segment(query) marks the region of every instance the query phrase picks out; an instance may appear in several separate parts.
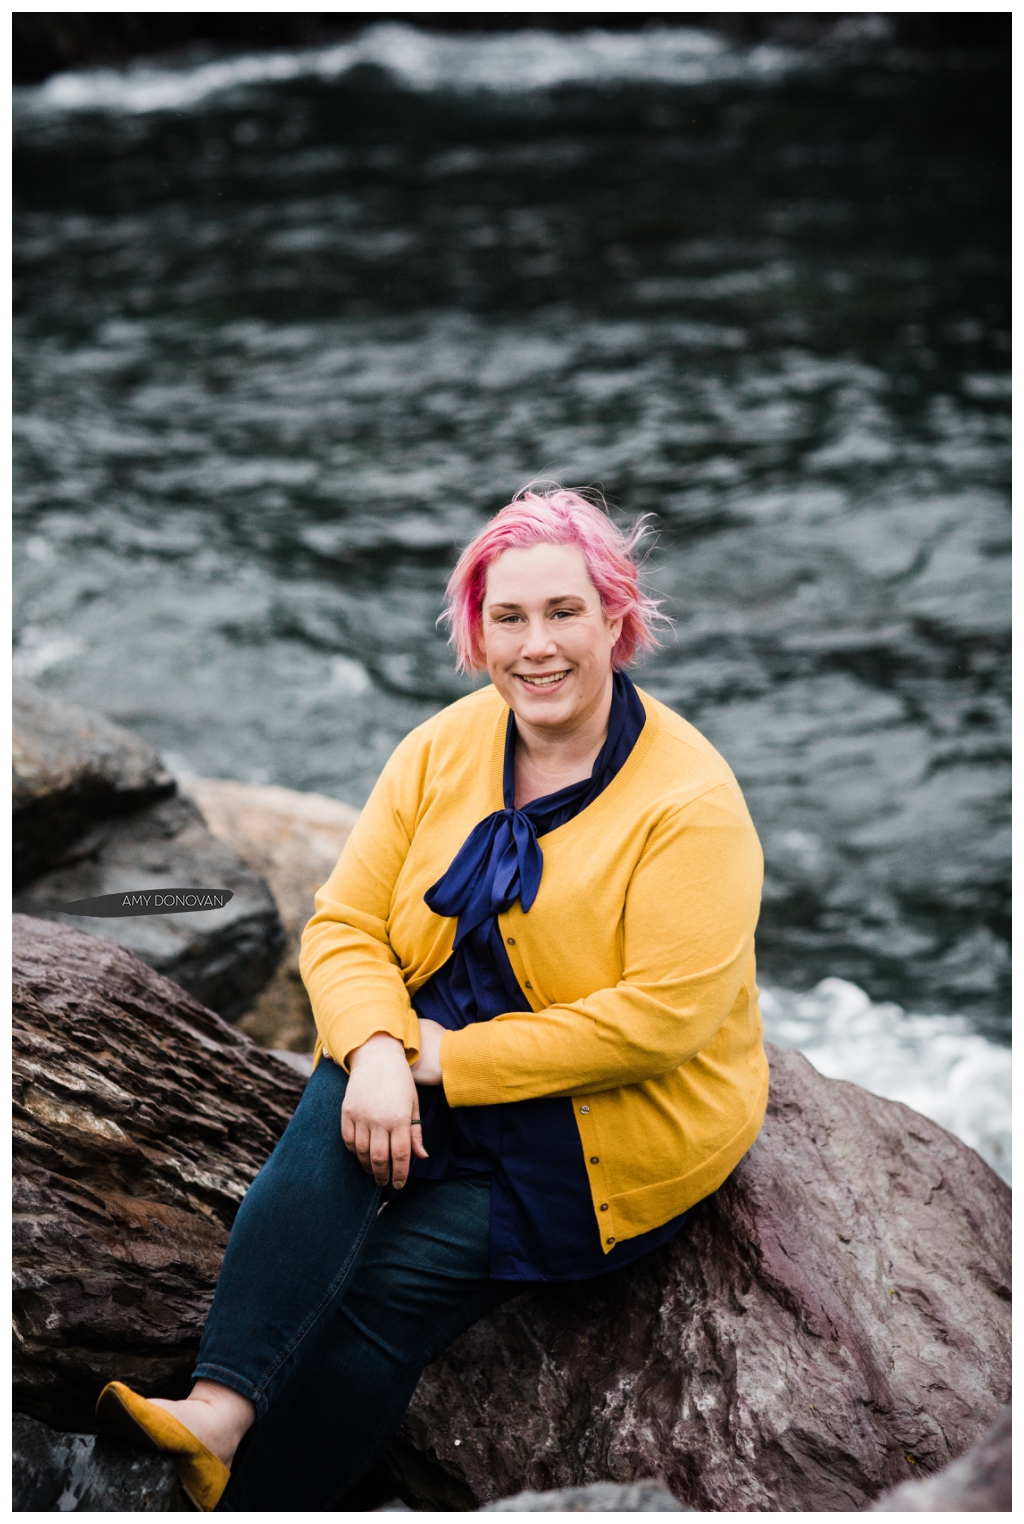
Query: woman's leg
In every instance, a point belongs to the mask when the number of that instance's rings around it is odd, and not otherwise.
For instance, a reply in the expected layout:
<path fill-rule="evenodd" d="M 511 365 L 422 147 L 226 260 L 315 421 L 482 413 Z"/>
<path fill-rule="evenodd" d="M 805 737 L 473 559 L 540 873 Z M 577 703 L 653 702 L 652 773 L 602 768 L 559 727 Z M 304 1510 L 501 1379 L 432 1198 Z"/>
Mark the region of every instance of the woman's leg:
<path fill-rule="evenodd" d="M 318 1065 L 281 1140 L 245 1196 L 233 1227 L 200 1348 L 192 1397 L 181 1403 L 161 1403 L 229 1465 L 235 1446 L 254 1416 L 265 1410 L 271 1390 L 284 1377 L 301 1344 L 347 1286 L 379 1207 L 381 1191 L 345 1147 L 340 1134 L 340 1112 L 348 1077 L 340 1067 L 326 1059 Z"/>
<path fill-rule="evenodd" d="M 330 1511 L 368 1468 L 396 1431 L 423 1370 L 467 1327 L 523 1286 L 488 1280 L 489 1178 L 436 1181 L 412 1180 L 376 1219 L 351 1284 L 317 1330 L 260 1417 L 219 1507 L 223 1511 Z"/>

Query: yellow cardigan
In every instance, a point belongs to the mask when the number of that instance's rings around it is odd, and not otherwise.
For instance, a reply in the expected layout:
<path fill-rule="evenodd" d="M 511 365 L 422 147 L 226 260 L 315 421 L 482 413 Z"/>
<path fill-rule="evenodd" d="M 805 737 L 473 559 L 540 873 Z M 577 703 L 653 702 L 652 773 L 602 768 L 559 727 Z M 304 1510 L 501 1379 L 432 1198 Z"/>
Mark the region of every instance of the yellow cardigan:
<path fill-rule="evenodd" d="M 734 776 L 713 747 L 687 722 L 640 690 L 647 720 L 630 756 L 607 788 L 578 816 L 539 839 L 545 860 L 539 893 L 528 914 L 517 903 L 498 918 L 513 970 L 532 1007 L 444 1034 L 441 1047 L 444 1091 L 451 1106 L 488 1105 L 548 1095 L 571 1096 L 604 1249 L 659 1226 L 718 1188 L 752 1144 L 762 1124 L 769 1085 L 755 977 L 754 939 L 763 872 L 759 842 Z M 389 758 L 303 933 L 300 966 L 324 1050 L 339 1063 L 376 1031 L 401 1039 L 411 1063 L 418 1053 L 418 1026 L 410 999 L 451 954 L 456 922 L 428 910 L 423 892 L 443 875 L 474 825 L 501 807 L 507 708 L 491 685 L 453 704 L 410 733 Z"/>

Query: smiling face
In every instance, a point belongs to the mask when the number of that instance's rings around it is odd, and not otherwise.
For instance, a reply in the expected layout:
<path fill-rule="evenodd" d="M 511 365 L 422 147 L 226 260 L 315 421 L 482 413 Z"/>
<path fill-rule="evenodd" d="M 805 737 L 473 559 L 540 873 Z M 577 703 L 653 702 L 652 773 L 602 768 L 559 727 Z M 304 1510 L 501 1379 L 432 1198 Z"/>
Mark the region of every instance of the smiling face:
<path fill-rule="evenodd" d="M 576 731 L 610 702 L 612 678 L 611 654 L 621 630 L 621 618 L 608 622 L 581 551 L 576 546 L 539 544 L 526 549 L 507 549 L 488 567 L 481 613 L 480 653 L 494 685 L 522 723 L 554 733 Z"/>

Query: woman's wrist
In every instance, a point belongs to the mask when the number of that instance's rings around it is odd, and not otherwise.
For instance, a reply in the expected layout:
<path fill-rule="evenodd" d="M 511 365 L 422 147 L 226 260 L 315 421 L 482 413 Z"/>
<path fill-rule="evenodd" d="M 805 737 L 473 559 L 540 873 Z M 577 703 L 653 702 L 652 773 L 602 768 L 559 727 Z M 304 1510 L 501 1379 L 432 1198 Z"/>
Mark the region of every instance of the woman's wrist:
<path fill-rule="evenodd" d="M 358 1046 L 352 1049 L 346 1057 L 345 1062 L 350 1074 L 354 1072 L 357 1065 L 366 1061 L 367 1056 L 372 1060 L 376 1057 L 387 1053 L 397 1047 L 405 1062 L 405 1048 L 401 1040 L 386 1032 L 378 1032 L 373 1034 Z"/>
<path fill-rule="evenodd" d="M 417 1084 L 432 1086 L 442 1085 L 442 1076 L 440 1052 L 441 1043 L 447 1031 L 439 1024 L 427 1019 L 421 1019 L 419 1023 L 420 1044 L 419 1055 L 410 1069 Z"/>

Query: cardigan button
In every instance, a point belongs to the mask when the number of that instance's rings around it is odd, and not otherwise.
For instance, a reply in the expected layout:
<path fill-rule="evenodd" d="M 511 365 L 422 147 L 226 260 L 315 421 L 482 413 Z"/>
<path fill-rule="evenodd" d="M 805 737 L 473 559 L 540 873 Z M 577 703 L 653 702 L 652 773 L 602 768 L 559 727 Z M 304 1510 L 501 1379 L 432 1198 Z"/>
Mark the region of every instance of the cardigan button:
<path fill-rule="evenodd" d="M 600 1211 L 605 1211 L 609 1209 L 609 1203 L 602 1203 L 600 1207 Z"/>
<path fill-rule="evenodd" d="M 506 938 L 508 945 L 515 945 L 515 938 L 510 936 Z"/>
<path fill-rule="evenodd" d="M 605 1241 L 610 1245 L 615 1243 L 614 1237 L 610 1237 Z"/>
<path fill-rule="evenodd" d="M 531 991 L 533 987 L 531 982 L 527 981 L 525 984 L 525 988 Z"/>
<path fill-rule="evenodd" d="M 589 1114 L 590 1110 L 589 1105 L 581 1105 L 580 1110 L 581 1114 Z"/>
<path fill-rule="evenodd" d="M 599 1162 L 599 1156 L 592 1156 L 590 1159 L 590 1163 L 596 1166 Z"/>

